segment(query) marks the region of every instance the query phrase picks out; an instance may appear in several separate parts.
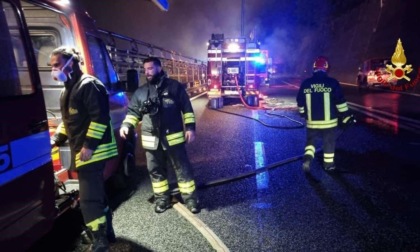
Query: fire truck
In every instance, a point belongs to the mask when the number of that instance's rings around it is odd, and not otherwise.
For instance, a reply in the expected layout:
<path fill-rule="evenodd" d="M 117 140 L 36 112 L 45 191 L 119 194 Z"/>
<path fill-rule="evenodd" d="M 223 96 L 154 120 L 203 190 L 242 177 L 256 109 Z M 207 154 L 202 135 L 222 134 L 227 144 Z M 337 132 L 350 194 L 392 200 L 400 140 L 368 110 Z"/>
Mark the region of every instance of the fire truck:
<path fill-rule="evenodd" d="M 206 62 L 195 58 L 183 55 L 181 53 L 163 48 L 138 39 L 133 38 L 114 32 L 103 29 L 98 29 L 101 38 L 105 43 L 113 64 L 117 72 L 120 79 L 123 83 L 132 83 L 136 76 L 140 75 L 140 83 L 145 83 L 146 79 L 142 65 L 142 60 L 150 56 L 158 57 L 161 61 L 163 68 L 169 77 L 178 81 L 185 86 L 187 93 L 191 96 L 207 91 L 207 67 Z M 127 86 L 127 89 L 132 92 L 133 87 Z M 134 90 L 137 86 L 134 86 Z"/>
<path fill-rule="evenodd" d="M 52 228 L 55 219 L 78 204 L 78 186 L 77 173 L 68 169 L 70 165 L 70 153 L 68 145 L 51 150 L 49 139 L 61 121 L 61 114 L 59 108 L 59 98 L 63 85 L 53 81 L 50 74 L 49 57 L 52 50 L 61 45 L 73 46 L 80 50 L 83 60 L 82 71 L 98 77 L 108 89 L 112 123 L 118 146 L 119 157 L 108 161 L 104 173 L 105 180 L 120 171 L 127 174 L 127 163 L 134 163 L 133 149 L 127 148 L 127 142 L 120 139 L 118 131 L 125 116 L 129 99 L 129 93 L 139 86 L 139 76 L 143 71 L 141 67 L 141 60 L 149 56 L 155 56 L 162 59 L 171 76 L 181 81 L 192 92 L 205 92 L 205 65 L 201 62 L 138 40 L 102 30 L 96 27 L 93 19 L 73 1 L 51 0 L 0 0 L 0 38 L 1 42 L 0 55 L 0 141 L 0 197 L 2 201 L 0 209 L 0 247 L 2 251 L 23 251 Z M 131 46 L 125 49 L 122 44 L 108 42 L 117 38 Z M 150 49 L 147 53 L 140 50 L 140 45 Z M 130 142 L 131 146 L 135 146 L 135 142 Z"/>
<path fill-rule="evenodd" d="M 213 34 L 208 43 L 208 72 L 207 70 L 209 88 L 208 95 L 209 99 L 228 97 L 258 97 L 260 86 L 268 82 L 268 50 L 260 50 L 260 44 L 254 41 L 250 41 L 246 38 L 224 38 L 224 34 Z"/>

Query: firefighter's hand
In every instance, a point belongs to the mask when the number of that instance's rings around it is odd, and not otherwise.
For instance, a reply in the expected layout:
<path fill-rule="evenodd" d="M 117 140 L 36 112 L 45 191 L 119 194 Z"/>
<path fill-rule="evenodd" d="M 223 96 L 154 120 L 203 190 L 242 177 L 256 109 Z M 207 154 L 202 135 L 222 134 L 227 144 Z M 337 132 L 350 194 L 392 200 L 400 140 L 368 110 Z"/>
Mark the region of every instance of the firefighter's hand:
<path fill-rule="evenodd" d="M 347 128 L 352 125 L 356 123 L 356 120 L 353 114 L 350 114 L 343 118 L 342 122 L 342 126 L 343 128 Z"/>
<path fill-rule="evenodd" d="M 195 137 L 195 131 L 191 130 L 187 130 L 189 131 L 186 131 L 185 135 L 186 141 L 186 143 L 190 143 L 194 141 Z"/>
<path fill-rule="evenodd" d="M 50 140 L 51 149 L 52 148 L 53 148 L 57 146 L 56 142 L 52 140 Z"/>
<path fill-rule="evenodd" d="M 299 113 L 299 114 L 301 118 L 305 118 L 305 116 L 306 118 L 305 113 Z"/>
<path fill-rule="evenodd" d="M 127 136 L 129 132 L 129 128 L 124 126 L 123 125 L 120 129 L 120 134 L 121 138 L 126 139 Z"/>
<path fill-rule="evenodd" d="M 93 150 L 89 149 L 85 147 L 82 147 L 81 151 L 80 152 L 80 160 L 82 161 L 86 161 L 90 160 L 92 156 Z"/>

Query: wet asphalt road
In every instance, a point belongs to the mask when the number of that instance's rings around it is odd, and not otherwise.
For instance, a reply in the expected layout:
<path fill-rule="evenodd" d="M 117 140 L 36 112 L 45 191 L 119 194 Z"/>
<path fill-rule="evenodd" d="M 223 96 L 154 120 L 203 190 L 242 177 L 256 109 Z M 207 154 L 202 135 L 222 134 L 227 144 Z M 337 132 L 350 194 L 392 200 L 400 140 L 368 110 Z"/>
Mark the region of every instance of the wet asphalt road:
<path fill-rule="evenodd" d="M 420 136 L 409 133 L 396 135 L 387 130 L 367 124 L 364 120 L 343 132 L 339 129 L 336 151 L 337 172 L 329 174 L 321 170 L 322 152 L 318 153 L 309 175 L 303 173 L 299 158 L 304 148 L 305 130 L 296 122 L 301 122 L 296 109 L 286 108 L 270 112 L 279 116 L 268 115 L 263 111 L 252 111 L 230 103 L 221 110 L 255 118 L 265 123 L 268 127 L 256 121 L 207 108 L 207 99 L 203 96 L 193 101 L 197 122 L 197 140 L 187 147 L 199 189 L 202 211 L 196 216 L 210 228 L 223 242 L 230 251 L 420 251 L 420 164 Z M 111 251 L 214 251 L 209 242 L 184 218 L 173 208 L 162 214 L 155 214 L 149 199 L 153 195 L 140 149 L 137 156 L 137 169 L 128 180 L 114 179 L 108 182 L 109 193 L 114 211 L 114 224 L 118 239 L 116 244 L 112 245 Z M 282 105 L 293 103 L 296 90 L 286 84 L 270 89 Z M 283 160 L 290 161 L 266 172 L 233 181 L 228 179 Z M 67 245 L 47 245 L 55 251 L 81 251 L 84 247 L 77 236 Z M 62 226 L 54 234 L 68 235 Z M 226 179 L 216 186 L 206 186 L 219 179 Z"/>

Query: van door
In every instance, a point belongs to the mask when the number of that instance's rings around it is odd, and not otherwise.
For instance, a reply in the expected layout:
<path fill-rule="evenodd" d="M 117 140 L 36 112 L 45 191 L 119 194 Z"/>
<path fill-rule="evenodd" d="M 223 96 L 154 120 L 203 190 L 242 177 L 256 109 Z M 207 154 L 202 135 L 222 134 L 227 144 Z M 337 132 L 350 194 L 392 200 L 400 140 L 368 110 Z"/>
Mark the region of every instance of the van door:
<path fill-rule="evenodd" d="M 0 242 L 2 251 L 22 251 L 42 236 L 51 228 L 55 215 L 54 180 L 51 159 L 51 152 L 46 112 L 36 63 L 29 36 L 18 0 L 0 0 L 0 138 Z"/>

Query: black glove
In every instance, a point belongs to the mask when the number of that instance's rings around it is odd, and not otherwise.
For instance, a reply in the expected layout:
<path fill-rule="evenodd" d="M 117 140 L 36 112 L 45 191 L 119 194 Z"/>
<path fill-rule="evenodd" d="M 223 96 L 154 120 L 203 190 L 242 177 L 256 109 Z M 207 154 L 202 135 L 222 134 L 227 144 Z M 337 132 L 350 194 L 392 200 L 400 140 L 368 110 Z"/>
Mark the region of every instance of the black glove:
<path fill-rule="evenodd" d="M 304 113 L 299 113 L 300 117 L 304 119 L 306 118 L 306 114 Z"/>
<path fill-rule="evenodd" d="M 345 116 L 341 121 L 341 127 L 346 128 L 347 128 L 352 125 L 356 123 L 356 120 L 353 114 L 352 114 Z"/>

